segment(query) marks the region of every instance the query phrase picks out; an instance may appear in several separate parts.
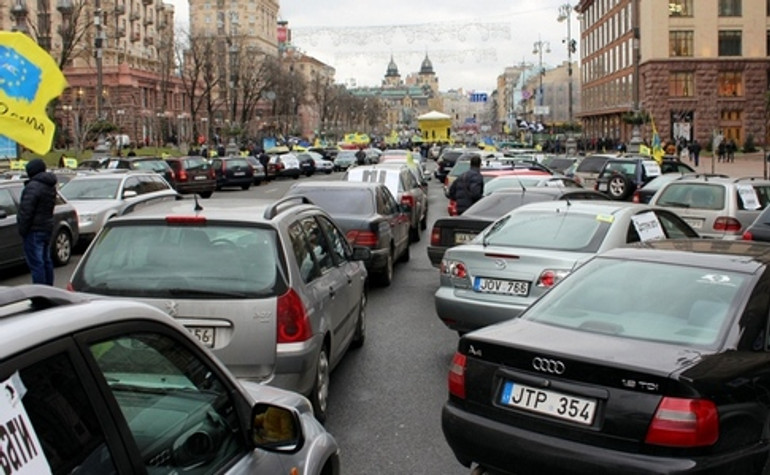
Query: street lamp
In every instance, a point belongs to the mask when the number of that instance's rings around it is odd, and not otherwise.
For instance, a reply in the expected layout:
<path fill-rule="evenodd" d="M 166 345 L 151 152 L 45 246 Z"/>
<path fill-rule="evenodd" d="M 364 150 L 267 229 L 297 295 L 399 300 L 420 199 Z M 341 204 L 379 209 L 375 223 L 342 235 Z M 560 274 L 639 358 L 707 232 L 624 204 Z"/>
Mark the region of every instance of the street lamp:
<path fill-rule="evenodd" d="M 574 8 L 568 3 L 567 3 L 560 6 L 557 21 L 562 22 L 566 20 L 567 28 L 567 37 L 562 41 L 567 45 L 568 57 L 568 96 L 569 100 L 568 105 L 568 119 L 570 124 L 573 122 L 573 86 L 572 77 L 573 73 L 572 58 L 572 54 L 576 52 L 576 40 L 572 39 L 571 32 L 571 14 Z"/>
<path fill-rule="evenodd" d="M 543 52 L 550 53 L 550 43 L 546 41 L 539 40 L 533 43 L 533 54 L 537 54 L 539 58 L 538 68 L 539 79 L 538 100 L 540 116 L 539 122 L 542 123 L 543 90 L 543 77 L 545 74 L 542 61 Z"/>

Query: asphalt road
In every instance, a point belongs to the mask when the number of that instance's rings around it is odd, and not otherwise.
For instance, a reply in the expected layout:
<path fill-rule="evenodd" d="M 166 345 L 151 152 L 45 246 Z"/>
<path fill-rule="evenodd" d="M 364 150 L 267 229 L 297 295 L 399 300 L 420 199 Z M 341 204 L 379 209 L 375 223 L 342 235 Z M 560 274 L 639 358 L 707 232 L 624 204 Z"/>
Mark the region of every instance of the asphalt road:
<path fill-rule="evenodd" d="M 332 374 L 329 413 L 326 427 L 338 440 L 341 450 L 342 473 L 398 474 L 409 473 L 448 475 L 470 473 L 453 456 L 443 437 L 440 418 L 441 407 L 447 396 L 447 371 L 457 343 L 457 336 L 439 321 L 434 310 L 433 295 L 438 286 L 438 270 L 430 265 L 426 251 L 433 220 L 446 215 L 446 200 L 436 179 L 430 182 L 429 224 L 420 242 L 412 244 L 410 262 L 397 264 L 393 284 L 388 288 L 374 287 L 369 294 L 367 339 L 363 347 L 348 353 Z M 244 191 L 234 190 L 215 192 L 211 199 L 238 198 L 279 198 L 296 181 L 282 179 Z M 0 271 L 0 285 L 17 285 L 31 282 L 29 275 L 23 266 L 17 269 Z M 76 254 L 68 266 L 55 269 L 55 286 L 64 288 L 80 256 Z M 336 180 L 342 175 L 336 173 L 309 178 L 315 180 Z"/>

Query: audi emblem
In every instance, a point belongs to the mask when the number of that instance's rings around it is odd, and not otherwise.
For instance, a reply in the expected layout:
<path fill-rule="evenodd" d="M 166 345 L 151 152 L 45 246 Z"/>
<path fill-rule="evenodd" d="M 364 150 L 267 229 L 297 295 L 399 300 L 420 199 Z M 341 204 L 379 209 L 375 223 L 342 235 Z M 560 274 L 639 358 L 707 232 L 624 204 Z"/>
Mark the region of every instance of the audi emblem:
<path fill-rule="evenodd" d="M 551 359 L 544 358 L 540 357 L 535 357 L 532 361 L 532 365 L 535 370 L 547 373 L 553 374 L 560 375 L 564 373 L 566 369 L 565 365 L 562 361 Z"/>

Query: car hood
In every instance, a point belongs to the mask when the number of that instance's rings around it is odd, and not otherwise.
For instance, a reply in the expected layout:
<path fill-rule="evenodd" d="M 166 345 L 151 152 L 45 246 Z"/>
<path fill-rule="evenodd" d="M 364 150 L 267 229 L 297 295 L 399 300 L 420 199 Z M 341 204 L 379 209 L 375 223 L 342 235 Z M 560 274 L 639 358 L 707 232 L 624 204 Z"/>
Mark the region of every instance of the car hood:
<path fill-rule="evenodd" d="M 106 210 L 119 208 L 123 205 L 123 201 L 113 200 L 68 200 L 68 202 L 74 206 L 79 214 L 97 214 Z"/>

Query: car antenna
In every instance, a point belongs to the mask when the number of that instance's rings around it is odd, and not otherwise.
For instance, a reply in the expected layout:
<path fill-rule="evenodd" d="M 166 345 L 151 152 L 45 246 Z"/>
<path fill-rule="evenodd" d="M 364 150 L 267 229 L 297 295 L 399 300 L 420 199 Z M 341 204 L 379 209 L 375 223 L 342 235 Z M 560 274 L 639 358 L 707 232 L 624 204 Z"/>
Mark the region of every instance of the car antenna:
<path fill-rule="evenodd" d="M 203 208 L 199 203 L 197 194 L 194 194 L 194 199 L 195 203 L 194 210 L 197 211 L 202 211 L 203 209 Z"/>

